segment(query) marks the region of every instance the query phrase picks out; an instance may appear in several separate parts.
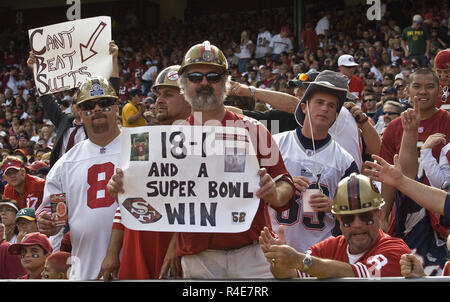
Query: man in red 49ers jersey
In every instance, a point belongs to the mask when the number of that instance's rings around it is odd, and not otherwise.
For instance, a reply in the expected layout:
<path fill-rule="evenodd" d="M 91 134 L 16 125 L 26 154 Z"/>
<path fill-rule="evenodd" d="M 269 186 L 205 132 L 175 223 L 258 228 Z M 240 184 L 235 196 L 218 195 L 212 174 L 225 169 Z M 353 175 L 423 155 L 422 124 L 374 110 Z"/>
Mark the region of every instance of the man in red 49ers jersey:
<path fill-rule="evenodd" d="M 72 256 L 76 259 L 72 264 L 69 279 L 88 280 L 96 278 L 107 249 L 112 227 L 113 219 L 117 205 L 114 199 L 107 191 L 106 186 L 120 160 L 120 130 L 117 124 L 119 109 L 117 104 L 118 98 L 111 84 L 103 77 L 96 78 L 89 78 L 80 86 L 77 96 L 77 105 L 81 111 L 81 116 L 89 139 L 83 141 L 77 144 L 60 158 L 52 168 L 47 176 L 42 206 L 37 211 L 39 215 L 38 224 L 40 232 L 49 235 L 54 235 L 50 239 L 55 250 L 58 252 L 63 234 L 63 229 L 58 228 L 48 213 L 41 213 L 44 207 L 49 207 L 51 194 L 65 193 L 68 213 L 68 224 L 70 228 L 70 238 L 72 246 Z"/>
<path fill-rule="evenodd" d="M 364 278 L 375 278 L 401 276 L 400 266 L 399 262 L 402 254 L 411 252 L 406 244 L 400 239 L 389 236 L 380 229 L 381 221 L 381 207 L 385 204 L 375 184 L 366 176 L 354 173 L 340 181 L 333 202 L 332 213 L 336 215 L 343 235 L 336 237 L 330 237 L 314 245 L 304 254 L 285 244 L 284 231 L 280 231 L 280 239 L 274 238 L 266 227 L 260 235 L 260 245 L 266 258 L 271 264 L 271 270 L 276 278 L 314 277 L 323 278 L 357 277 Z"/>
<path fill-rule="evenodd" d="M 31 208 L 36 209 L 41 205 L 44 190 L 45 180 L 41 178 L 27 174 L 22 159 L 16 156 L 8 156 L 2 161 L 1 168 L 3 172 L 3 177 L 7 182 L 3 195 L 3 199 L 15 200 L 19 208 L 19 209 L 26 208 Z"/>

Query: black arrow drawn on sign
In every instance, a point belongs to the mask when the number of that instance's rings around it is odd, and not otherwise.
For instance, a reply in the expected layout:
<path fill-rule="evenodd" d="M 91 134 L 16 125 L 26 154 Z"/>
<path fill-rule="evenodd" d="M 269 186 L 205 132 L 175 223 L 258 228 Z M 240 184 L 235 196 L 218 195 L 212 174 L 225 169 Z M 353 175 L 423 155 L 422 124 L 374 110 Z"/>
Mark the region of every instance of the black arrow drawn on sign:
<path fill-rule="evenodd" d="M 95 30 L 91 36 L 86 44 L 84 44 L 80 43 L 81 63 L 85 62 L 86 61 L 98 53 L 93 49 L 94 44 L 95 44 L 97 39 L 107 24 L 103 22 L 101 22 Z"/>

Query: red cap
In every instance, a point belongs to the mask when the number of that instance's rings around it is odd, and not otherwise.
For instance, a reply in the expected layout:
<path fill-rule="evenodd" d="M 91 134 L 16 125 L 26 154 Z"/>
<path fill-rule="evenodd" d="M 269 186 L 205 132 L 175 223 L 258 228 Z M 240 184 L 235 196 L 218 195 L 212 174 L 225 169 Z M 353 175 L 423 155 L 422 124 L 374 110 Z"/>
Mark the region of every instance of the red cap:
<path fill-rule="evenodd" d="M 20 170 L 22 167 L 22 163 L 18 161 L 14 160 L 8 160 L 3 164 L 1 168 L 4 174 L 6 173 L 6 171 L 10 168 L 14 168 L 18 170 Z"/>
<path fill-rule="evenodd" d="M 26 234 L 23 238 L 22 242 L 17 244 L 13 244 L 8 248 L 8 252 L 11 254 L 16 255 L 20 254 L 20 251 L 23 246 L 38 245 L 39 245 L 48 253 L 52 253 L 53 249 L 49 240 L 46 235 L 42 234 L 38 232 L 34 232 L 32 233 Z"/>
<path fill-rule="evenodd" d="M 48 168 L 48 164 L 46 162 L 40 161 L 35 161 L 30 165 L 28 165 L 25 167 L 32 171 L 36 171 L 40 169 L 41 168 Z"/>
<path fill-rule="evenodd" d="M 439 51 L 434 60 L 434 64 L 435 68 L 442 69 L 450 69 L 450 48 L 447 49 Z"/>
<path fill-rule="evenodd" d="M 58 271 L 62 271 L 66 272 L 71 266 L 70 260 L 69 258 L 71 257 L 71 253 L 61 251 L 51 254 L 46 260 L 46 261 L 53 264 L 53 268 L 57 270 Z"/>

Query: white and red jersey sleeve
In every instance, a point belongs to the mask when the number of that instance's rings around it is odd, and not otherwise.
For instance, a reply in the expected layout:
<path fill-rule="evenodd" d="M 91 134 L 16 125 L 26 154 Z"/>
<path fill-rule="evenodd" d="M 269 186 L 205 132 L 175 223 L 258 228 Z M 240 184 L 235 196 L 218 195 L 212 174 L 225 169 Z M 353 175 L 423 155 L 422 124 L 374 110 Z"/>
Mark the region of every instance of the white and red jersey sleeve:
<path fill-rule="evenodd" d="M 354 276 L 360 278 L 400 277 L 402 276 L 399 262 L 401 255 L 412 252 L 403 240 L 389 236 L 380 230 L 378 240 L 374 246 L 354 263 L 349 263 L 348 251 L 348 245 L 346 240 L 343 236 L 331 237 L 311 247 L 311 255 L 317 257 L 345 262 L 350 264 L 354 272 Z M 309 275 L 299 272 L 299 278 L 308 277 Z"/>
<path fill-rule="evenodd" d="M 123 230 L 124 230 L 124 227 L 121 221 L 121 217 L 120 206 L 118 206 L 114 216 L 113 221 L 112 229 Z"/>

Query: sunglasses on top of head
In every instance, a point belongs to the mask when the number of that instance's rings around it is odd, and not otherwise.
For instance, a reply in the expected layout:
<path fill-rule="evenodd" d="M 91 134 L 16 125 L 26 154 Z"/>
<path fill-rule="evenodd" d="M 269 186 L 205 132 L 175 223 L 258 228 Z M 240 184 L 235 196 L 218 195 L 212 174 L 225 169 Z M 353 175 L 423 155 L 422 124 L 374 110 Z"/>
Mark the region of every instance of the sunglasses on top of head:
<path fill-rule="evenodd" d="M 91 100 L 83 102 L 78 105 L 81 110 L 84 111 L 90 111 L 94 109 L 96 105 L 98 105 L 103 109 L 107 108 L 115 104 L 116 102 L 116 100 L 112 98 L 101 98 L 103 99 L 95 100 Z"/>
<path fill-rule="evenodd" d="M 353 214 L 341 215 L 341 219 L 344 227 L 348 228 L 354 221 L 355 220 L 355 216 L 358 216 L 360 220 L 366 224 L 366 225 L 370 225 L 374 224 L 374 216 L 372 212 L 365 212 L 367 213 L 363 213 L 356 215 Z"/>
<path fill-rule="evenodd" d="M 216 83 L 217 83 L 221 80 L 223 75 L 216 72 L 210 72 L 206 74 L 205 74 L 198 72 L 191 72 L 193 73 L 189 73 L 187 76 L 190 82 L 194 83 L 198 83 L 202 82 L 204 76 L 205 77 L 206 77 L 207 82 L 211 84 Z"/>

